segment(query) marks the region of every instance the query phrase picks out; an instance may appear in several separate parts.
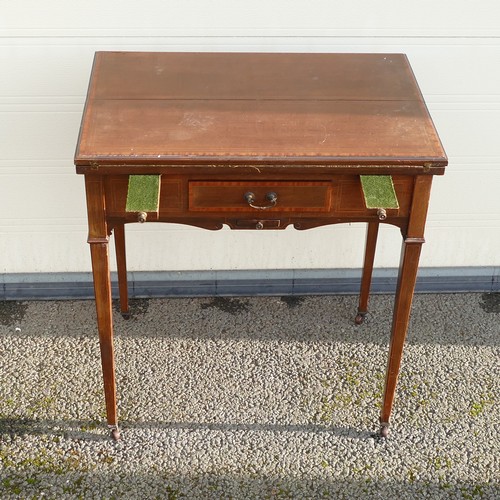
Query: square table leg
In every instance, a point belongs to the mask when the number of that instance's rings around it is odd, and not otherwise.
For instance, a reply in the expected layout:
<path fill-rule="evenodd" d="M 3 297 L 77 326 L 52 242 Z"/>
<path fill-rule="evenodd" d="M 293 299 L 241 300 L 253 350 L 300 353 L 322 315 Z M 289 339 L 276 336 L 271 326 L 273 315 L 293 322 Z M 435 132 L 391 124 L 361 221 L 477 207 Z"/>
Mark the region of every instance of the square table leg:
<path fill-rule="evenodd" d="M 365 317 L 368 311 L 368 304 L 372 277 L 376 247 L 379 225 L 378 221 L 368 222 L 365 250 L 364 264 L 361 283 L 359 300 L 358 313 L 355 319 L 355 323 L 359 325 L 363 323 Z"/>
<path fill-rule="evenodd" d="M 411 308 L 418 268 L 418 264 L 422 243 L 420 242 L 403 242 L 401 261 L 394 307 L 392 327 L 386 375 L 386 379 L 383 402 L 380 418 L 381 434 L 385 438 L 388 434 L 389 420 L 392 408 L 402 356 L 410 316 Z"/>
<path fill-rule="evenodd" d="M 115 242 L 115 250 L 116 256 L 119 291 L 120 307 L 120 311 L 124 319 L 130 319 L 127 275 L 126 256 L 125 233 L 125 223 L 117 223 L 113 230 Z"/>
<path fill-rule="evenodd" d="M 119 434 L 117 418 L 115 368 L 114 359 L 112 310 L 112 304 L 108 241 L 108 233 L 105 215 L 105 198 L 103 182 L 101 176 L 85 175 L 89 232 L 88 242 L 90 245 L 94 286 L 99 337 L 107 417 L 107 423 L 111 430 L 112 436 L 115 440 L 119 439 Z"/>
<path fill-rule="evenodd" d="M 394 307 L 391 335 L 384 393 L 380 419 L 380 432 L 383 437 L 387 437 L 390 418 L 408 326 L 416 281 L 422 244 L 424 243 L 424 232 L 432 180 L 432 175 L 419 175 L 415 179 L 410 215 L 407 228 L 403 233 L 404 238 L 402 249 Z"/>

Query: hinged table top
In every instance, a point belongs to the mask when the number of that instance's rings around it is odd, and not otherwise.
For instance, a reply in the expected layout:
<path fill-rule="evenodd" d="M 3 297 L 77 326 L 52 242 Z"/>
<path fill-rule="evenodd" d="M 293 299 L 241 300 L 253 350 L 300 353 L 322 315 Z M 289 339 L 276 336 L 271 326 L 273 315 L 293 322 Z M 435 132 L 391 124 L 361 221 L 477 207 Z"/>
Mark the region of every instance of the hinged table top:
<path fill-rule="evenodd" d="M 447 159 L 407 59 L 403 54 L 317 54 L 96 52 L 75 160 L 80 172 L 92 164 L 113 165 L 281 164 L 322 165 L 424 165 L 434 173 L 442 173 Z"/>

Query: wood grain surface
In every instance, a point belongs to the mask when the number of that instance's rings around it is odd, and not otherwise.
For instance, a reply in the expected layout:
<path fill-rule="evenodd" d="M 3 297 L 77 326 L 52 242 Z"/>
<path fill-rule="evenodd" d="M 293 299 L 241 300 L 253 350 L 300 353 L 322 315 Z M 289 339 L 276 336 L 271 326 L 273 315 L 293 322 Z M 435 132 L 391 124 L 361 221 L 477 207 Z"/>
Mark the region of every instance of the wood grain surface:
<path fill-rule="evenodd" d="M 210 162 L 217 158 L 218 163 L 277 163 L 290 160 L 307 164 L 316 163 L 428 163 L 432 166 L 446 165 L 446 157 L 406 57 L 400 54 L 307 54 L 155 53 L 100 52 L 96 55 L 75 163 L 80 166 L 95 161 L 105 164 L 124 162 L 129 163 L 161 164 Z"/>

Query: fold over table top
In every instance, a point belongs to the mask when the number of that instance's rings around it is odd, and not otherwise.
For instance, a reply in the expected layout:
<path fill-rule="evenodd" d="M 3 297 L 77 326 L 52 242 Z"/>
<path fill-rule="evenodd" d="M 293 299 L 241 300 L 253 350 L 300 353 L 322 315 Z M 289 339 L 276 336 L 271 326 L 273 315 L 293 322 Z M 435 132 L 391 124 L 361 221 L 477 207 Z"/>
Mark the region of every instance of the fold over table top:
<path fill-rule="evenodd" d="M 443 173 L 447 159 L 407 59 L 403 54 L 325 54 L 97 52 L 95 58 L 75 159 L 81 173 L 89 165 L 177 165 L 230 164 L 373 165 L 424 166 L 433 173 Z"/>

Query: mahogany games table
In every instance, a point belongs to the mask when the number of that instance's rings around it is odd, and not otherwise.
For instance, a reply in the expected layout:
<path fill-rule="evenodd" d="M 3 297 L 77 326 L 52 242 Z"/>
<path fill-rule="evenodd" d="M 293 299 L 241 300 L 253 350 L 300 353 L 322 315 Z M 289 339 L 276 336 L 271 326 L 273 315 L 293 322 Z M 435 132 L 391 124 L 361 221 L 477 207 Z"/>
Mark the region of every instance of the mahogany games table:
<path fill-rule="evenodd" d="M 95 58 L 75 158 L 76 171 L 85 177 L 89 234 L 108 425 L 114 438 L 119 439 L 116 400 L 111 292 L 108 241 L 113 232 L 115 238 L 121 313 L 128 315 L 128 303 L 124 224 L 140 221 L 178 223 L 217 231 L 225 225 L 233 229 L 278 230 L 292 225 L 300 231 L 330 224 L 360 222 L 368 224 L 357 323 L 362 323 L 367 309 L 378 229 L 381 222 L 399 227 L 402 235 L 402 249 L 395 301 L 384 395 L 380 417 L 381 435 L 386 437 L 410 313 L 433 176 L 443 174 L 448 161 L 405 54 L 330 54 L 97 52 Z M 156 179 L 157 204 L 129 208 L 131 179 Z M 384 180 L 397 204 L 371 202 L 362 180 Z"/>

